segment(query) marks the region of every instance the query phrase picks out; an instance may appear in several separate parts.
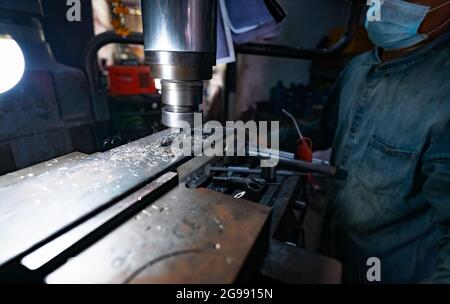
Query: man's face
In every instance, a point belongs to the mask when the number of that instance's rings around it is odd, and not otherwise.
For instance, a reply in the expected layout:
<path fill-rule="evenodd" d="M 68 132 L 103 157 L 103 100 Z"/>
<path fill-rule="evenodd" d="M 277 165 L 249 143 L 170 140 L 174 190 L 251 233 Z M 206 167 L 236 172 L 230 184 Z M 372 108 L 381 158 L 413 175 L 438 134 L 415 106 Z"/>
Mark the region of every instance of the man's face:
<path fill-rule="evenodd" d="M 450 4 L 442 5 L 450 0 L 404 0 L 404 1 L 417 4 L 431 7 L 431 9 L 443 6 L 433 11 L 429 12 L 419 29 L 419 33 L 426 34 L 431 32 L 445 23 L 450 17 Z M 448 29 L 450 24 L 447 24 L 446 28 Z M 390 1 L 386 0 L 384 1 Z"/>
<path fill-rule="evenodd" d="M 403 0 L 399 3 L 392 0 L 370 0 L 366 2 L 371 5 L 367 12 L 366 27 L 373 43 L 383 49 L 397 51 L 419 46 L 427 43 L 447 32 L 450 28 L 450 0 Z M 375 21 L 383 21 L 376 25 Z M 414 28 L 414 34 L 410 31 Z M 382 18 L 385 13 L 385 19 Z"/>
<path fill-rule="evenodd" d="M 407 0 L 407 2 L 415 3 L 417 4 L 429 6 L 433 7 L 438 6 L 441 4 L 446 2 L 448 0 Z"/>
<path fill-rule="evenodd" d="M 446 22 L 450 17 L 450 4 L 447 4 L 433 11 L 429 12 L 429 13 L 422 24 L 419 30 L 419 33 L 429 33 L 438 28 Z M 431 7 L 431 9 L 436 8 L 444 4 L 450 0 L 409 0 L 408 2 L 414 3 Z M 450 24 L 447 24 L 446 28 L 449 29 Z"/>

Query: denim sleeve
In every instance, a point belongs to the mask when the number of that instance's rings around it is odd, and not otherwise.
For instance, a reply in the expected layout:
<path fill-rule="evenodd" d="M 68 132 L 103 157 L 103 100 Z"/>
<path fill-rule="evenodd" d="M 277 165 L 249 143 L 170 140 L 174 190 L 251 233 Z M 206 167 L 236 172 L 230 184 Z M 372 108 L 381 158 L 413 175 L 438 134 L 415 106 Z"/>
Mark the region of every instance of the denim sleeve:
<path fill-rule="evenodd" d="M 444 235 L 441 239 L 439 246 L 439 251 L 434 270 L 430 278 L 425 282 L 432 283 L 450 283 L 450 120 L 443 131 L 438 134 L 432 141 L 424 155 L 423 170 L 427 178 L 423 192 L 427 201 L 435 209 L 435 213 L 443 231 Z"/>

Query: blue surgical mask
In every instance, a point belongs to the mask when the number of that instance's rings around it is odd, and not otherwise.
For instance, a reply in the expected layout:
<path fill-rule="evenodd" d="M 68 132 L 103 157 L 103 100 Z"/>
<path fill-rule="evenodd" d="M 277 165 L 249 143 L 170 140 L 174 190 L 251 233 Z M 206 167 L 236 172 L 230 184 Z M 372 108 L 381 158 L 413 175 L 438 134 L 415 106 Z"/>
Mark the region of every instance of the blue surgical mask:
<path fill-rule="evenodd" d="M 438 7 L 431 9 L 431 7 L 408 2 L 400 0 L 384 0 L 381 5 L 381 21 L 369 21 L 366 18 L 366 27 L 370 40 L 377 46 L 387 50 L 395 50 L 407 48 L 415 45 L 427 39 L 429 35 L 418 33 L 419 28 L 428 13 L 449 3 L 448 1 Z"/>

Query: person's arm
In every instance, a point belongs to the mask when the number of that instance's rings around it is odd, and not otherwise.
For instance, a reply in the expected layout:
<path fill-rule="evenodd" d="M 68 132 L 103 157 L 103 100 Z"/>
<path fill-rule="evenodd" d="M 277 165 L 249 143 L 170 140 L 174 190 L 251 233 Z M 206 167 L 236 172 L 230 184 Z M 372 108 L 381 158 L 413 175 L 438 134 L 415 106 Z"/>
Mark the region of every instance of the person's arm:
<path fill-rule="evenodd" d="M 443 131 L 438 134 L 433 138 L 429 147 L 424 155 L 424 159 L 422 168 L 427 178 L 423 188 L 423 192 L 425 197 L 431 206 L 435 209 L 435 213 L 441 226 L 439 227 L 444 230 L 444 235 L 441 240 L 439 246 L 439 251 L 432 275 L 424 283 L 450 283 L 450 120 Z"/>

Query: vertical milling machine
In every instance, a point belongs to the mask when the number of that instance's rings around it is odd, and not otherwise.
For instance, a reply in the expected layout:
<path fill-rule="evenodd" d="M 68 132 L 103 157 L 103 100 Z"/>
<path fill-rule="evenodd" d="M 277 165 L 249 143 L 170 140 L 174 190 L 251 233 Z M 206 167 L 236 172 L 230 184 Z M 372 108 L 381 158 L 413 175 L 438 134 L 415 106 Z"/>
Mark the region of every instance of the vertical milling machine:
<path fill-rule="evenodd" d="M 162 112 L 162 121 L 165 126 L 172 128 L 187 128 L 194 127 L 194 113 L 201 113 L 199 107 L 203 98 L 203 81 L 212 79 L 212 69 L 216 62 L 217 36 L 217 0 L 142 0 L 142 9 L 146 60 L 150 65 L 153 77 L 161 80 L 161 90 L 163 107 Z"/>

